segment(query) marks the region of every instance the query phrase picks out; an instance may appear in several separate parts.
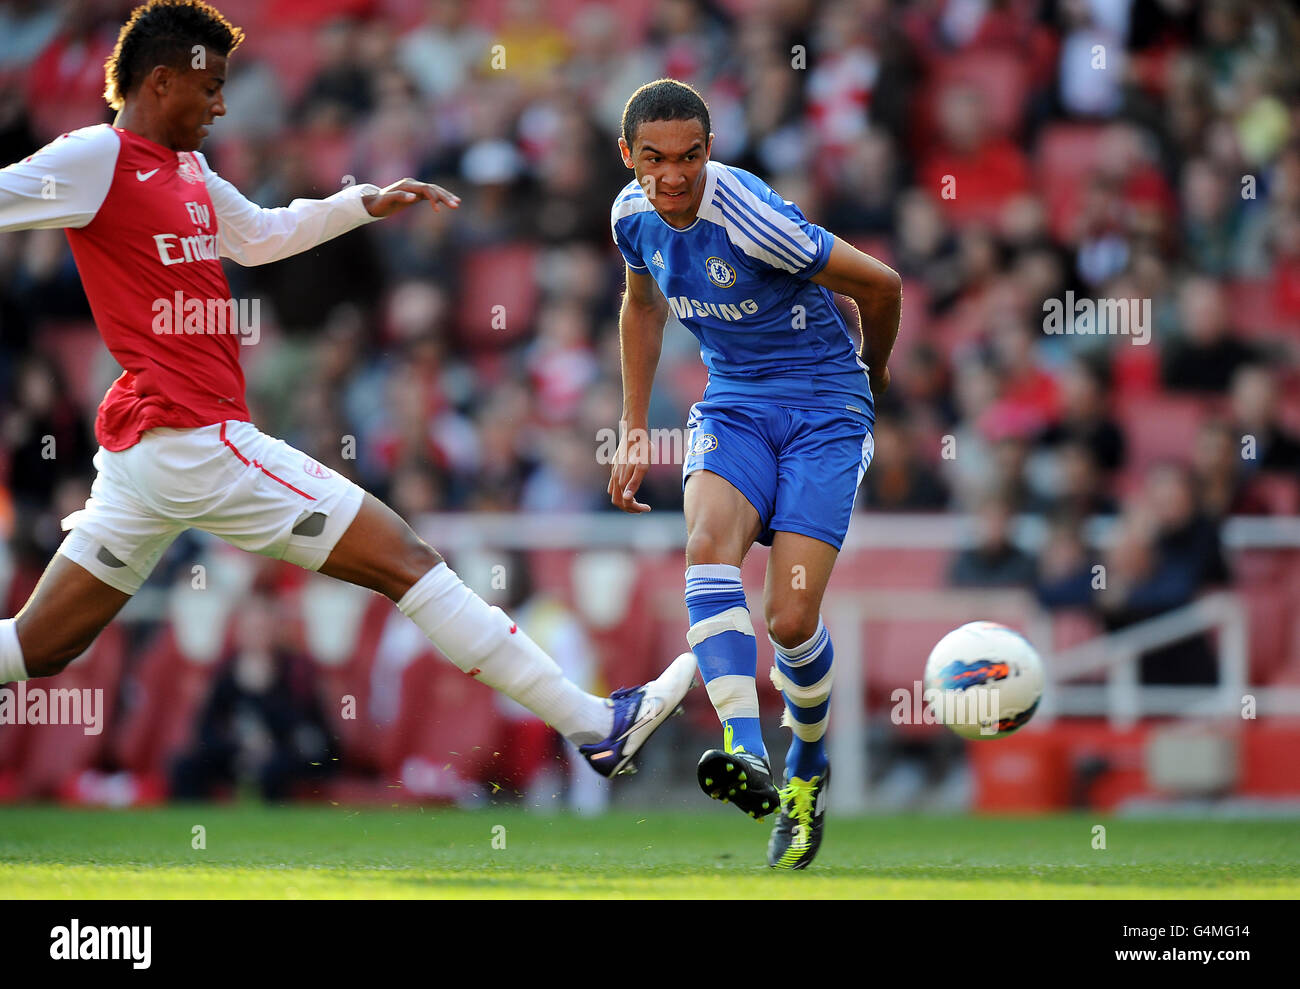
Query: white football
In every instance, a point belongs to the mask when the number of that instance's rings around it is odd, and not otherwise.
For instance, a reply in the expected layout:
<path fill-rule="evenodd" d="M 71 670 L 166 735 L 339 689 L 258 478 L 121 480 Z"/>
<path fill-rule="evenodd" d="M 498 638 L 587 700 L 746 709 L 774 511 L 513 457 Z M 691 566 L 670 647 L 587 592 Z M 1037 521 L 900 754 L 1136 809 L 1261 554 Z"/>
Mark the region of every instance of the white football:
<path fill-rule="evenodd" d="M 1012 628 L 990 621 L 976 621 L 964 625 L 948 633 L 936 644 L 927 661 L 924 676 L 925 700 L 938 720 L 962 737 L 977 740 L 1002 738 L 1016 731 L 1029 721 L 1038 706 L 1044 686 L 1044 673 L 1041 658 L 1031 644 Z"/>

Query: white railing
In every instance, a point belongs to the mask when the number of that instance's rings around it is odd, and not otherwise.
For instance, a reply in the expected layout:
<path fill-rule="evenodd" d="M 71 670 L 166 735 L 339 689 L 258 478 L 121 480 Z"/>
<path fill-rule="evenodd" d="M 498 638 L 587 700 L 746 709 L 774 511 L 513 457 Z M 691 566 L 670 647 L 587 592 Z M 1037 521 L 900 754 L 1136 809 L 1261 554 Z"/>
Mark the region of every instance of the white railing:
<path fill-rule="evenodd" d="M 1057 653 L 1052 652 L 1052 618 L 1027 593 L 1011 591 L 932 591 L 904 592 L 827 592 L 825 612 L 836 631 L 836 679 L 832 702 L 829 748 L 838 784 L 833 800 L 841 811 L 867 810 L 870 772 L 866 713 L 861 703 L 871 660 L 866 648 L 866 627 L 873 622 L 944 619 L 954 626 L 979 618 L 1001 621 L 1019 628 L 1043 656 L 1046 678 L 1043 700 L 1034 720 L 1038 725 L 1065 716 L 1106 716 L 1117 730 L 1130 727 L 1141 717 L 1159 715 L 1190 717 L 1240 717 L 1248 685 L 1248 632 L 1241 600 L 1231 593 L 1211 594 L 1182 608 Z M 1211 629 L 1218 630 L 1218 686 L 1140 686 L 1137 658 L 1145 652 Z M 1300 689 L 1255 688 L 1256 712 L 1300 714 Z M 1073 681 L 1105 672 L 1105 684 L 1069 685 Z M 920 680 L 927 656 L 916 656 L 914 680 Z M 913 681 L 894 685 L 914 690 Z"/>

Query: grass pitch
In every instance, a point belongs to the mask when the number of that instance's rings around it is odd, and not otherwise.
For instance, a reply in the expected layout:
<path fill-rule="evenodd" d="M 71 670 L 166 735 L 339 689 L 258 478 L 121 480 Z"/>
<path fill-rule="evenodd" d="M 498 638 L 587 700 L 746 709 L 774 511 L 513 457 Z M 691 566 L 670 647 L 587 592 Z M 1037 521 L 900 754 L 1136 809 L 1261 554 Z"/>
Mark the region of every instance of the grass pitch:
<path fill-rule="evenodd" d="M 1006 818 L 970 817 L 892 817 L 830 818 L 821 855 L 807 873 L 775 873 L 763 864 L 769 825 L 722 812 L 677 813 L 616 811 L 595 820 L 494 808 L 470 812 L 431 808 L 386 810 L 327 807 L 268 808 L 243 804 L 122 811 L 80 811 L 46 806 L 0 809 L 0 898 L 134 899 L 139 898 L 786 898 L 1300 898 L 1300 838 L 1294 821 L 1108 819 L 1094 815 Z M 1096 824 L 1106 826 L 1106 850 L 1092 848 Z M 193 848 L 195 825 L 203 827 L 206 849 Z"/>

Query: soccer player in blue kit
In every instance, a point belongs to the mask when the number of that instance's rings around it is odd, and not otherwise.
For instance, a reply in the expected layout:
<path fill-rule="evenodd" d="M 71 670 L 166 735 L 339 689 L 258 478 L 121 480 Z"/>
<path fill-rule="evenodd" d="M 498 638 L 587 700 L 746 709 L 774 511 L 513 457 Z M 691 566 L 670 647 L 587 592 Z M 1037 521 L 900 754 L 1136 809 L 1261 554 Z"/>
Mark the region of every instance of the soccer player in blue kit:
<path fill-rule="evenodd" d="M 749 172 L 709 160 L 712 137 L 708 107 L 695 89 L 673 79 L 661 79 L 638 88 L 625 106 L 619 145 L 624 163 L 636 176 L 616 197 L 611 216 L 613 237 L 626 262 L 626 288 L 620 316 L 623 403 L 621 440 L 608 488 L 614 506 L 633 514 L 651 510 L 635 498 L 649 462 L 648 408 L 666 320 L 671 311 L 699 340 L 709 379 L 703 398 L 691 408 L 683 473 L 689 642 L 723 729 L 723 747 L 705 752 L 697 768 L 706 795 L 735 805 L 755 819 L 778 813 L 767 851 L 770 867 L 804 869 L 820 849 L 830 769 L 824 744 L 833 674 L 833 646 L 820 614 L 821 601 L 849 523 L 856 492 L 873 452 L 874 397 L 890 384 L 887 364 L 898 332 L 902 285 L 896 272 L 807 220 L 799 208 Z M 786 702 L 782 722 L 793 731 L 782 789 L 775 788 L 761 730 L 756 685 L 757 647 L 739 569 L 754 542 L 770 546 L 763 614 L 776 659 L 771 678 Z M 834 303 L 833 292 L 855 302 L 861 326 L 850 327 Z"/>

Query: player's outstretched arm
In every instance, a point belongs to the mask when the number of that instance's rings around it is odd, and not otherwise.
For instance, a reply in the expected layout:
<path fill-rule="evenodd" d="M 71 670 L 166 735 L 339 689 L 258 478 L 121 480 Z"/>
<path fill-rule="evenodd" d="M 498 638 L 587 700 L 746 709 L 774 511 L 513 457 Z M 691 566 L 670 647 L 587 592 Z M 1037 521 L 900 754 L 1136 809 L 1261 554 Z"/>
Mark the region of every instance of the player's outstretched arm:
<path fill-rule="evenodd" d="M 653 382 L 661 352 L 664 327 L 668 316 L 668 304 L 651 275 L 637 272 L 628 267 L 626 271 L 626 289 L 620 314 L 620 347 L 624 400 L 620 426 L 620 441 L 607 490 L 614 505 L 624 511 L 635 514 L 651 511 L 649 506 L 636 500 L 635 495 L 649 466 L 648 410 Z"/>
<path fill-rule="evenodd" d="M 810 279 L 815 283 L 853 300 L 858 309 L 861 323 L 862 345 L 861 358 L 869 368 L 869 377 L 873 393 L 879 395 L 888 389 L 890 379 L 888 365 L 899 329 L 902 293 L 900 276 L 891 268 L 836 237 L 828 261 L 821 271 Z"/>
<path fill-rule="evenodd" d="M 405 178 L 383 189 L 371 184 L 351 185 L 321 200 L 296 199 L 288 207 L 264 208 L 250 201 L 231 184 L 212 170 L 202 155 L 197 155 L 204 172 L 204 178 L 217 216 L 220 253 L 245 266 L 265 264 L 294 255 L 423 200 L 429 200 L 436 210 L 442 203 L 456 209 L 460 199 L 441 187 Z"/>

